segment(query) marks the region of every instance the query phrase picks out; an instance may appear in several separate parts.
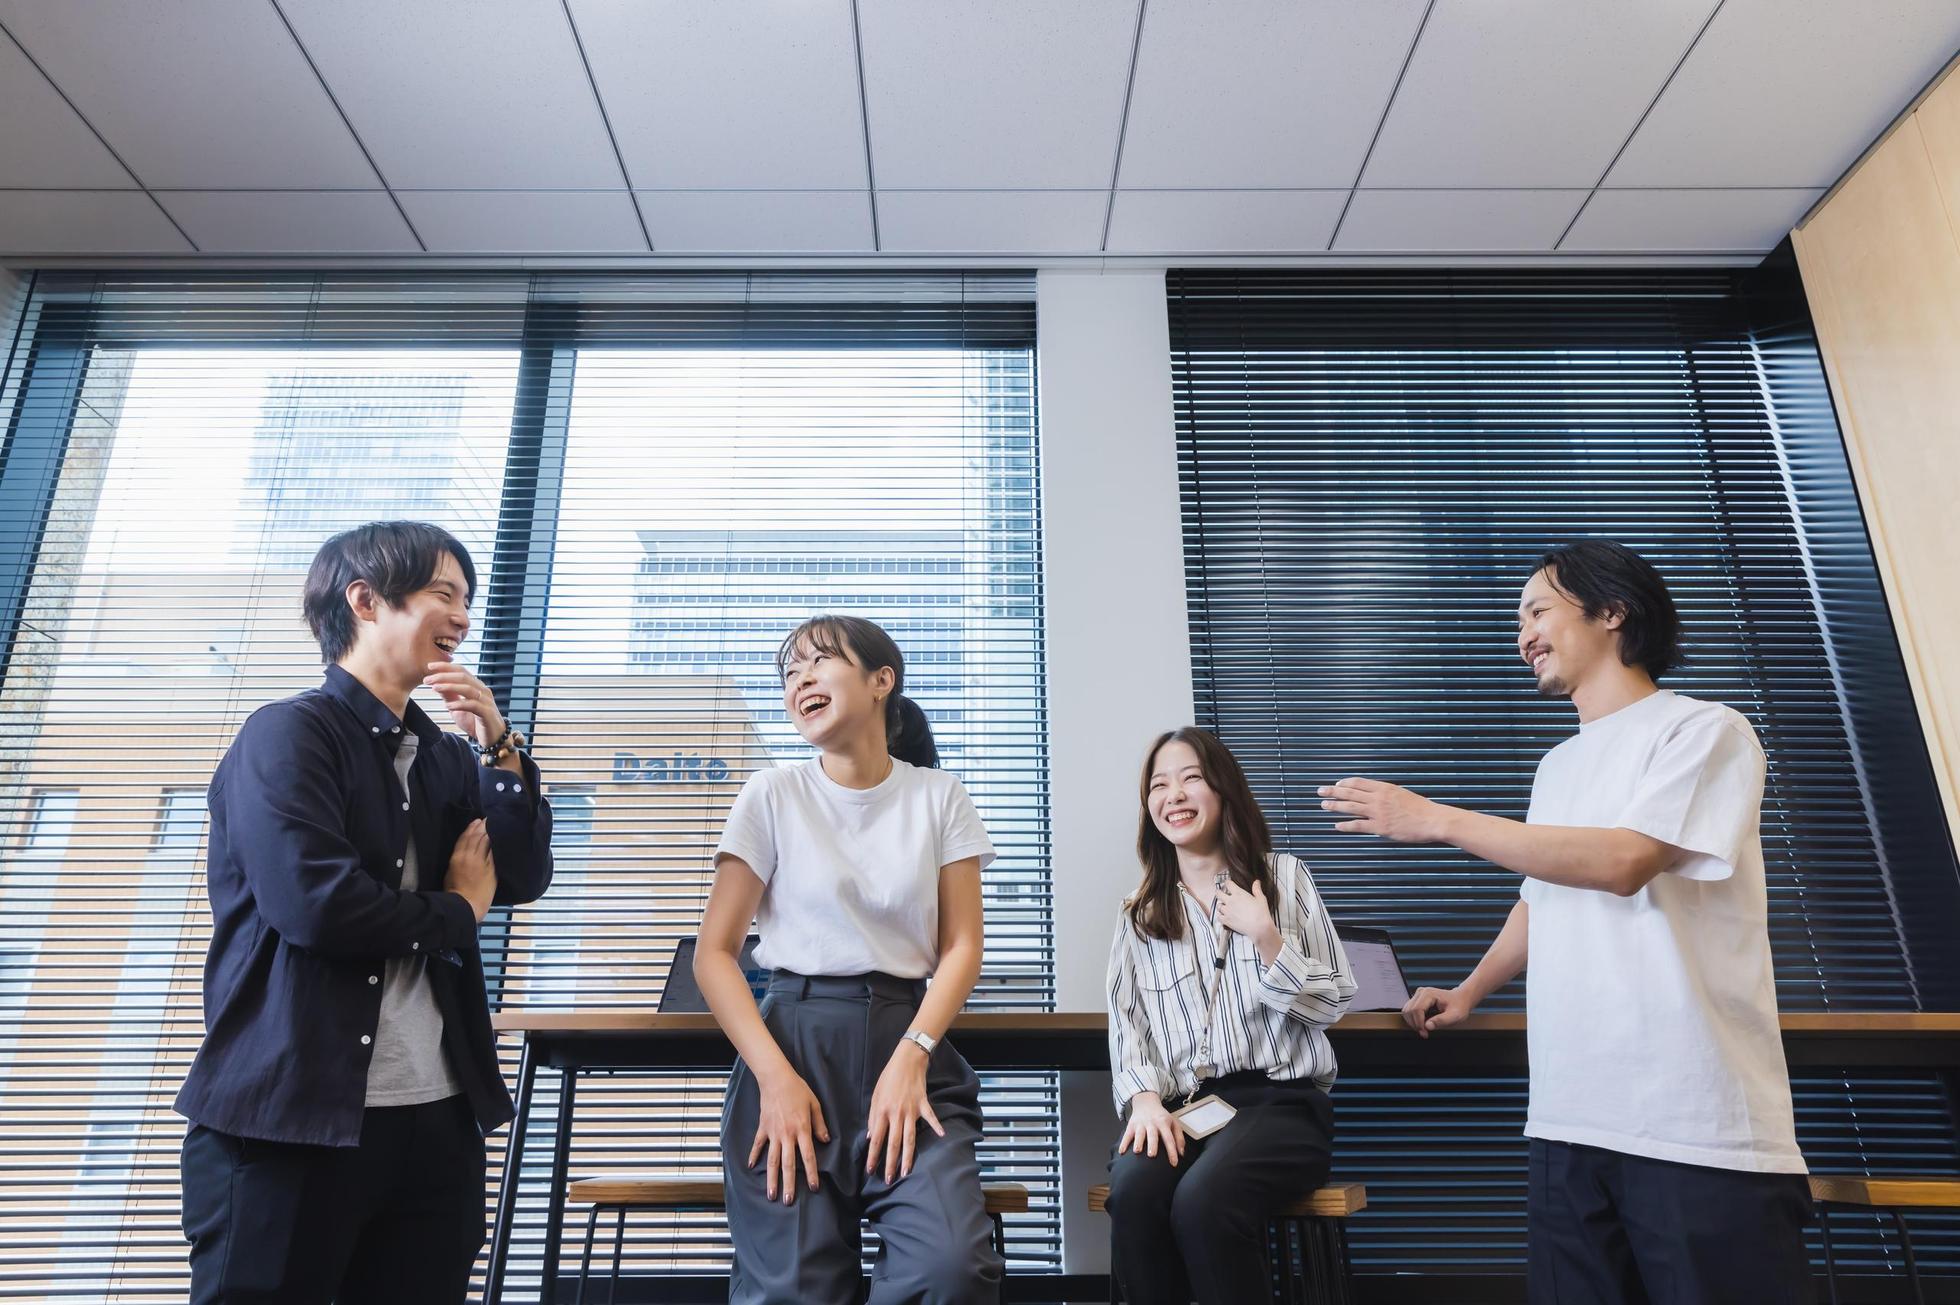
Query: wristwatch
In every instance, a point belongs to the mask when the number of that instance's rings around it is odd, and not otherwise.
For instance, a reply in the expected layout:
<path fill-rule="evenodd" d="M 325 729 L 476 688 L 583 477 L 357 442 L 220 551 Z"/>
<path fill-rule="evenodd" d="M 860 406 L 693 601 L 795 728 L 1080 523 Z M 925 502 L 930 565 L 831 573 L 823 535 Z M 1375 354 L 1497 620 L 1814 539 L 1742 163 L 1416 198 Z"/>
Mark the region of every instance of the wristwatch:
<path fill-rule="evenodd" d="M 902 1040 L 913 1042 L 917 1045 L 930 1057 L 937 1045 L 937 1040 L 930 1035 L 920 1030 L 914 1030 L 906 1033 Z"/>

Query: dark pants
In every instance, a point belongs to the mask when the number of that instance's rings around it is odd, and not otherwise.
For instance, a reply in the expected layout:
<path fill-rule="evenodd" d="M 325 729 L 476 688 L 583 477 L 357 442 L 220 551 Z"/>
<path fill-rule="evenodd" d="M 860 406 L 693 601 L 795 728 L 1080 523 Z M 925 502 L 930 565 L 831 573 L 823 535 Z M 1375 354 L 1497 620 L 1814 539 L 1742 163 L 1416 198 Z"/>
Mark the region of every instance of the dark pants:
<path fill-rule="evenodd" d="M 819 1101 L 831 1141 L 814 1144 L 821 1185 L 812 1193 L 800 1161 L 793 1205 L 767 1199 L 765 1161 L 746 1166 L 759 1124 L 759 1095 L 755 1079 L 739 1060 L 729 1082 L 721 1131 L 728 1220 L 733 1247 L 729 1299 L 737 1305 L 856 1305 L 860 1298 L 860 1219 L 871 1221 L 882 1243 L 866 1305 L 989 1305 L 998 1298 L 1004 1262 L 992 1247 L 976 1151 L 981 1132 L 977 1077 L 948 1041 L 938 1045 L 927 1064 L 927 1098 L 946 1135 L 919 1123 L 913 1170 L 893 1183 L 866 1173 L 868 1108 L 875 1085 L 917 1010 L 926 984 L 879 975 L 809 978 L 776 972 L 761 1012 L 773 1039 Z"/>
<path fill-rule="evenodd" d="M 1588 1146 L 1532 1139 L 1529 1150 L 1529 1300 L 1534 1305 L 1727 1305 L 1747 1301 L 1802 1305 L 1813 1300 L 1813 1280 L 1803 1232 L 1813 1213 L 1804 1176 L 1728 1170 L 1639 1157 Z"/>
<path fill-rule="evenodd" d="M 1126 1153 L 1112 1156 L 1107 1210 L 1112 1222 L 1112 1270 L 1132 1305 L 1187 1305 L 1194 1297 L 1202 1305 L 1246 1305 L 1270 1299 L 1272 1289 L 1267 1254 L 1267 1224 L 1274 1210 L 1322 1186 L 1329 1172 L 1334 1113 L 1328 1096 L 1307 1082 L 1275 1082 L 1255 1073 L 1230 1075 L 1200 1085 L 1198 1095 L 1216 1094 L 1239 1112 L 1221 1130 L 1204 1139 L 1187 1139 L 1180 1163 L 1173 1168 L 1166 1157 Z"/>
<path fill-rule="evenodd" d="M 447 1305 L 464 1301 L 472 1268 L 486 1237 L 484 1140 L 464 1095 L 425 1105 L 367 1109 L 358 1147 L 332 1147 L 245 1139 L 193 1124 L 182 1149 L 183 1229 L 191 1244 L 191 1305 L 387 1305 Z"/>

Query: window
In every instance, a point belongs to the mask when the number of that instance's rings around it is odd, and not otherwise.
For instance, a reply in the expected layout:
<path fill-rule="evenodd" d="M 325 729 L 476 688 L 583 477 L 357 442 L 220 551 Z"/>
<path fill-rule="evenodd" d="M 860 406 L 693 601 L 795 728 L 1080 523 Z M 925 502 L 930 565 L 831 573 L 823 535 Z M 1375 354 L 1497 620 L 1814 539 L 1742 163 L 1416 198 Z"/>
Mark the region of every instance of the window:
<path fill-rule="evenodd" d="M 170 1106 L 201 1035 L 200 977 L 211 924 L 203 886 L 204 786 L 244 717 L 261 704 L 318 682 L 320 655 L 298 613 L 304 569 L 327 534 L 382 515 L 414 515 L 446 521 L 476 552 L 481 575 L 491 566 L 516 373 L 516 350 L 307 347 L 290 342 L 186 348 L 169 341 L 93 341 L 58 365 L 60 304 L 44 292 L 36 302 L 41 327 L 11 432 L 17 450 L 41 434 L 34 397 L 54 366 L 76 399 L 47 491 L 47 519 L 0 687 L 0 713 L 19 734 L 18 772 L 36 791 L 24 847 L 0 873 L 0 931 L 32 948 L 8 953 L 0 1013 L 0 1119 L 24 1164 L 0 1182 L 0 1205 L 10 1216 L 0 1249 L 15 1265 L 0 1298 L 182 1298 L 175 1156 L 185 1125 Z"/>
<path fill-rule="evenodd" d="M 18 1076 L 29 1073 L 35 1050 L 31 1039 L 25 1038 L 34 985 L 41 969 L 40 960 L 55 914 L 62 865 L 80 807 L 80 791 L 73 788 L 39 788 L 26 794 L 26 815 L 18 847 L 0 855 L 0 1112 L 6 1112 L 9 1100 L 20 1096 L 13 1085 Z"/>
<path fill-rule="evenodd" d="M 561 787 L 546 777 L 553 816 L 554 877 L 550 896 L 562 915 L 555 927 L 535 933 L 522 961 L 526 1003 L 577 1008 L 611 999 L 611 977 L 606 966 L 588 964 L 587 929 L 591 904 L 589 896 L 596 797 L 590 788 Z M 509 993 L 509 952 L 505 952 L 506 962 L 490 980 Z"/>
<path fill-rule="evenodd" d="M 1569 705 L 1539 700 L 1515 653 L 1516 598 L 1540 551 L 1574 536 L 1610 536 L 1646 554 L 1668 578 L 1690 633 L 1690 661 L 1667 685 L 1734 706 L 1753 720 L 1770 761 L 1763 824 L 1779 1000 L 1784 1009 L 1948 1009 L 1955 999 L 1950 941 L 1916 921 L 1953 919 L 1955 870 L 1904 684 L 1794 274 L 1772 268 L 1756 273 L 1174 273 L 1170 304 L 1186 571 L 1198 713 L 1242 758 L 1281 845 L 1307 859 L 1336 921 L 1391 930 L 1413 983 L 1454 984 L 1471 969 L 1517 898 L 1517 877 L 1444 848 L 1390 846 L 1332 832 L 1314 787 L 1356 773 L 1400 782 L 1438 799 L 1521 819 L 1538 757 L 1575 728 Z M 1337 1166 L 1368 1182 L 1372 1217 L 1354 1230 L 1363 1272 L 1521 1271 L 1524 1079 L 1496 1074 L 1447 1086 L 1343 1078 Z M 1946 1093 L 1936 1077 L 1847 1072 L 1795 1075 L 1800 1141 L 1818 1169 L 1960 1173 Z M 1836 1246 L 1865 1272 L 1899 1273 L 1898 1246 L 1880 1223 L 1844 1221 Z M 1929 1223 L 1916 1240 L 1924 1263 L 1960 1257 L 1954 1224 Z M 1523 983 L 1493 996 L 1486 1009 L 1519 1008 Z"/>
<path fill-rule="evenodd" d="M 726 809 L 750 773 L 811 755 L 785 714 L 773 658 L 780 640 L 804 617 L 836 609 L 879 620 L 907 656 L 907 690 L 933 721 L 944 764 L 968 785 L 1001 853 L 986 877 L 989 947 L 974 1007 L 1047 1006 L 1053 999 L 1040 724 L 1042 708 L 1031 351 L 949 348 L 582 348 L 572 386 L 539 680 L 539 761 L 550 777 L 592 787 L 604 810 L 576 896 L 557 892 L 518 918 L 505 1000 L 537 1004 L 564 983 L 527 972 L 524 960 L 578 929 L 578 965 L 580 1002 L 646 1006 L 657 1001 L 675 945 L 697 927 L 712 879 L 712 853 Z M 574 1141 L 574 1164 L 585 1174 L 610 1166 L 716 1175 L 721 1079 L 601 1080 L 581 1087 L 596 1119 L 632 1112 L 669 1121 L 665 1132 L 627 1142 L 601 1131 Z M 1047 1211 L 1009 1226 L 1009 1253 L 1027 1262 L 1058 1264 L 1056 1090 L 1052 1075 L 983 1075 L 987 1171 L 1041 1191 Z M 726 1264 L 719 1228 L 695 1227 L 686 1255 L 644 1240 L 640 1254 L 714 1273 Z"/>
<path fill-rule="evenodd" d="M 206 792 L 203 787 L 166 789 L 163 793 L 153 854 L 174 859 L 190 856 L 195 850 L 203 833 Z"/>
<path fill-rule="evenodd" d="M 71 789 L 37 790 L 31 797 L 29 818 L 22 844 L 22 852 L 43 856 L 56 855 L 65 850 L 73 826 L 79 803 L 79 791 Z"/>
<path fill-rule="evenodd" d="M 482 934 L 494 1002 L 652 1006 L 677 942 L 697 927 L 722 814 L 748 773 L 802 755 L 777 702 L 768 656 L 787 628 L 819 606 L 842 606 L 885 622 L 909 655 L 912 691 L 934 720 L 947 763 L 972 789 L 1003 855 L 988 877 L 989 947 L 978 1005 L 1052 1003 L 1030 278 L 1025 275 L 253 276 L 191 278 L 41 273 L 6 388 L 11 441 L 0 502 L 34 504 L 18 591 L 0 594 L 0 714 L 25 738 L 5 814 L 18 836 L 0 876 L 0 1123 L 30 1157 L 0 1184 L 0 1251 L 17 1265 L 0 1299 L 182 1293 L 177 1216 L 175 1087 L 200 1039 L 199 976 L 210 927 L 202 882 L 204 785 L 242 720 L 259 705 L 319 682 L 319 654 L 299 617 L 299 586 L 315 548 L 336 529 L 383 517 L 431 518 L 458 533 L 480 572 L 464 657 L 532 735 L 556 809 L 557 885 L 538 907 L 492 914 Z M 585 1084 L 574 1163 L 713 1169 L 722 1080 L 622 1078 Z M 1024 1264 L 1060 1266 L 1055 1076 L 988 1076 L 989 1170 L 1032 1186 L 1036 1209 L 1010 1224 L 1009 1252 Z M 694 1226 L 683 1239 L 648 1224 L 629 1233 L 628 1261 L 639 1270 L 725 1264 L 720 1227 Z M 536 1290 L 538 1245 L 520 1230 L 506 1298 Z M 518 1223 L 535 1227 L 547 1164 L 535 1153 Z M 642 1123 L 625 1136 L 605 1122 L 624 1111 Z"/>

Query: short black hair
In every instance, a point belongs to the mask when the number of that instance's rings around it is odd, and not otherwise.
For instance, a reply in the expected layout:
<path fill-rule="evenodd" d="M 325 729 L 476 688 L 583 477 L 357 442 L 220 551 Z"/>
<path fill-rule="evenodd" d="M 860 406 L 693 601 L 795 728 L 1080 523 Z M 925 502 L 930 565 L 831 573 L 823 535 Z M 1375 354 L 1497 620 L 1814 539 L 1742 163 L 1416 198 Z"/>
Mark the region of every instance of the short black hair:
<path fill-rule="evenodd" d="M 338 663 L 355 644 L 356 622 L 344 594 L 354 580 L 363 580 L 390 606 L 397 607 L 433 581 L 445 553 L 455 557 L 467 584 L 466 603 L 472 601 L 478 580 L 470 553 L 451 533 L 433 524 L 411 521 L 385 521 L 366 524 L 337 534 L 321 545 L 309 569 L 303 596 L 303 612 L 327 662 Z"/>
<path fill-rule="evenodd" d="M 1558 589 L 1578 603 L 1590 621 L 1618 611 L 1624 619 L 1617 633 L 1622 664 L 1640 666 L 1656 679 L 1684 662 L 1681 623 L 1674 602 L 1658 569 L 1635 552 L 1616 542 L 1602 539 L 1581 539 L 1549 550 L 1540 557 L 1535 570 L 1544 571 Z"/>

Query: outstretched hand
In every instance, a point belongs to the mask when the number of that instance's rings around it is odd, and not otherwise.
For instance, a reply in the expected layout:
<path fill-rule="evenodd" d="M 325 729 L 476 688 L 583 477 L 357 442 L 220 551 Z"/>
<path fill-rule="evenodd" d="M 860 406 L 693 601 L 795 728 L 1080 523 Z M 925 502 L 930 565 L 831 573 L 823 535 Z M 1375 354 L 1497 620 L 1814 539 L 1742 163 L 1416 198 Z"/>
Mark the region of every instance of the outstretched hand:
<path fill-rule="evenodd" d="M 1353 777 L 1317 789 L 1323 810 L 1351 817 L 1334 825 L 1338 832 L 1373 834 L 1397 843 L 1433 843 L 1446 841 L 1442 827 L 1449 808 L 1398 785 L 1360 777 Z"/>

